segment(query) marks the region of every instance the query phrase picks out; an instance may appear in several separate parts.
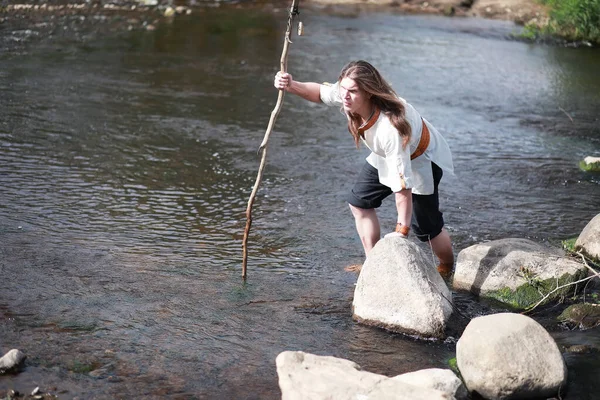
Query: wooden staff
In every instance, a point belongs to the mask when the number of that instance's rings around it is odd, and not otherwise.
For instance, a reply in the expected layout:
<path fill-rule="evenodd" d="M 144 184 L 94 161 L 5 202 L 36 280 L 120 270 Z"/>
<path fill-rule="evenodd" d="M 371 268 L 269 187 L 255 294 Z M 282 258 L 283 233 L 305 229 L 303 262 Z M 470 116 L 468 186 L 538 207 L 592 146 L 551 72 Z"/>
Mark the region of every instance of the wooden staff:
<path fill-rule="evenodd" d="M 247 220 L 243 240 L 242 278 L 245 280 L 247 275 L 247 252 L 248 254 L 247 242 L 252 221 L 252 208 L 262 177 L 266 159 L 268 140 L 278 115 L 282 108 L 285 90 L 279 90 L 277 102 L 271 114 L 264 138 L 259 148 L 258 152 L 263 151 L 256 181 L 249 199 L 246 212 L 246 216 Z M 294 17 L 299 14 L 298 9 L 299 0 L 293 0 L 289 13 L 288 21 L 280 63 L 280 72 L 287 72 L 287 57 L 289 45 L 291 43 L 292 27 Z M 298 32 L 301 34 L 301 27 Z"/>

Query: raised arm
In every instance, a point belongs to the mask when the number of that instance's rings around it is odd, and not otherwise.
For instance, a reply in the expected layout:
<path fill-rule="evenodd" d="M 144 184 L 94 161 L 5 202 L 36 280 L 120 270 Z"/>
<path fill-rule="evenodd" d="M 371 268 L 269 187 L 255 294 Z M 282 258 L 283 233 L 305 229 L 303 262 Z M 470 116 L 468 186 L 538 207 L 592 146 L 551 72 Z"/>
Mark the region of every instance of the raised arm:
<path fill-rule="evenodd" d="M 320 84 L 313 82 L 301 82 L 293 80 L 292 75 L 288 73 L 284 73 L 278 72 L 274 79 L 274 86 L 279 90 L 285 90 L 306 100 L 317 103 L 321 103 L 320 92 Z"/>

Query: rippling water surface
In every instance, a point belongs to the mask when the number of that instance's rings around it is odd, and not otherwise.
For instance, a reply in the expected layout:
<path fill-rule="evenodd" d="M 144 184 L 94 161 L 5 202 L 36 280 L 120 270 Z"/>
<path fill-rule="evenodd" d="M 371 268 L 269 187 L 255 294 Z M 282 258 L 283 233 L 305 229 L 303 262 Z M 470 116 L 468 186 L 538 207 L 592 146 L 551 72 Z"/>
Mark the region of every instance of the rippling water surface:
<path fill-rule="evenodd" d="M 244 9 L 205 9 L 148 32 L 137 31 L 86 40 L 38 40 L 20 51 L 0 53 L 0 351 L 16 347 L 27 351 L 30 366 L 19 375 L 0 378 L 0 388 L 55 387 L 62 397 L 101 398 L 122 397 L 279 399 L 274 359 L 282 350 L 299 350 L 351 359 L 372 372 L 393 375 L 428 367 L 445 367 L 455 351 L 453 343 L 422 342 L 353 323 L 350 308 L 356 276 L 343 272 L 343 266 L 361 261 L 361 247 L 343 198 L 367 153 L 355 149 L 339 112 L 287 96 L 269 144 L 267 166 L 253 213 L 247 283 L 241 281 L 241 244 L 248 198 L 258 170 L 257 150 L 276 99 L 271 79 L 278 68 L 286 10 Z M 558 246 L 563 239 L 575 237 L 600 208 L 599 177 L 579 171 L 578 162 L 587 155 L 600 155 L 600 54 L 597 49 L 558 48 L 512 41 L 515 25 L 496 21 L 356 12 L 334 14 L 313 8 L 302 13 L 306 34 L 290 46 L 289 69 L 298 80 L 334 81 L 343 63 L 361 57 L 379 67 L 398 92 L 444 133 L 454 153 L 456 175 L 443 177 L 441 202 L 457 251 L 486 240 L 518 236 Z M 569 355 L 569 399 L 591 399 L 600 389 L 596 378 L 600 365 L 592 355 Z M 561 331 L 552 322 L 546 324 L 561 345 L 588 344 L 598 347 L 598 329 L 581 333 Z M 455 302 L 467 317 L 491 312 L 489 307 L 463 294 L 455 294 Z M 391 200 L 380 211 L 384 229 L 392 229 L 395 219 Z M 449 333 L 458 336 L 466 321 L 456 314 Z"/>

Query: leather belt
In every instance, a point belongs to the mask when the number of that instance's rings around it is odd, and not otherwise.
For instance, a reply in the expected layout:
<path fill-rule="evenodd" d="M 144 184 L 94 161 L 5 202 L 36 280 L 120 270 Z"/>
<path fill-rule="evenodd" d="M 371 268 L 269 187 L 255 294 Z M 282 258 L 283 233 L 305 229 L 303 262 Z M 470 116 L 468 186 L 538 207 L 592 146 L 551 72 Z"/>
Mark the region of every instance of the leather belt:
<path fill-rule="evenodd" d="M 418 145 L 414 152 L 411 155 L 411 160 L 412 160 L 422 155 L 426 150 L 430 142 L 430 133 L 428 128 L 424 120 L 422 118 L 422 132 L 420 140 Z"/>

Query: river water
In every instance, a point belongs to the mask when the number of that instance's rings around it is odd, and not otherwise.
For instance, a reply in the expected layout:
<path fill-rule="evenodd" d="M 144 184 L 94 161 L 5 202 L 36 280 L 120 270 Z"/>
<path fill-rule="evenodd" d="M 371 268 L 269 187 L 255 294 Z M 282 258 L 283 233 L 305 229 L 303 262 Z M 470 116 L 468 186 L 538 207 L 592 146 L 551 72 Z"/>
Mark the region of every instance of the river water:
<path fill-rule="evenodd" d="M 296 350 L 351 359 L 367 370 L 391 376 L 428 367 L 444 368 L 455 353 L 455 342 L 426 342 L 359 325 L 351 320 L 351 303 L 356 275 L 342 271 L 345 265 L 362 261 L 362 249 L 344 198 L 367 152 L 355 149 L 340 112 L 288 96 L 270 139 L 265 174 L 253 211 L 247 282 L 241 280 L 241 244 L 247 203 L 260 162 L 257 152 L 277 96 L 271 80 L 278 67 L 287 10 L 260 8 L 205 8 L 154 29 L 87 36 L 83 26 L 77 36 L 30 37 L 36 32 L 0 30 L 0 353 L 18 347 L 29 355 L 26 371 L 0 379 L 0 390 L 52 390 L 63 398 L 168 398 L 279 399 L 274 359 L 283 350 Z M 478 19 L 404 15 L 376 10 L 314 8 L 301 11 L 306 35 L 292 39 L 288 69 L 298 80 L 333 81 L 346 61 L 363 57 L 379 68 L 399 93 L 444 133 L 454 154 L 456 174 L 442 179 L 441 203 L 456 251 L 487 240 L 520 236 L 553 246 L 578 234 L 600 209 L 600 178 L 578 170 L 578 161 L 589 155 L 600 156 L 600 51 L 588 48 L 567 48 L 525 43 L 511 38 L 518 28 L 511 23 Z M 569 372 L 568 399 L 595 399 L 599 391 L 600 364 L 595 354 L 565 354 Z M 535 315 L 563 347 L 579 343 L 600 348 L 599 329 L 581 332 L 561 330 L 548 312 Z M 453 297 L 462 314 L 470 317 L 503 310 L 457 292 Z M 391 199 L 379 211 L 384 230 L 392 230 L 395 218 Z M 458 338 L 467 321 L 455 313 L 448 334 Z"/>

